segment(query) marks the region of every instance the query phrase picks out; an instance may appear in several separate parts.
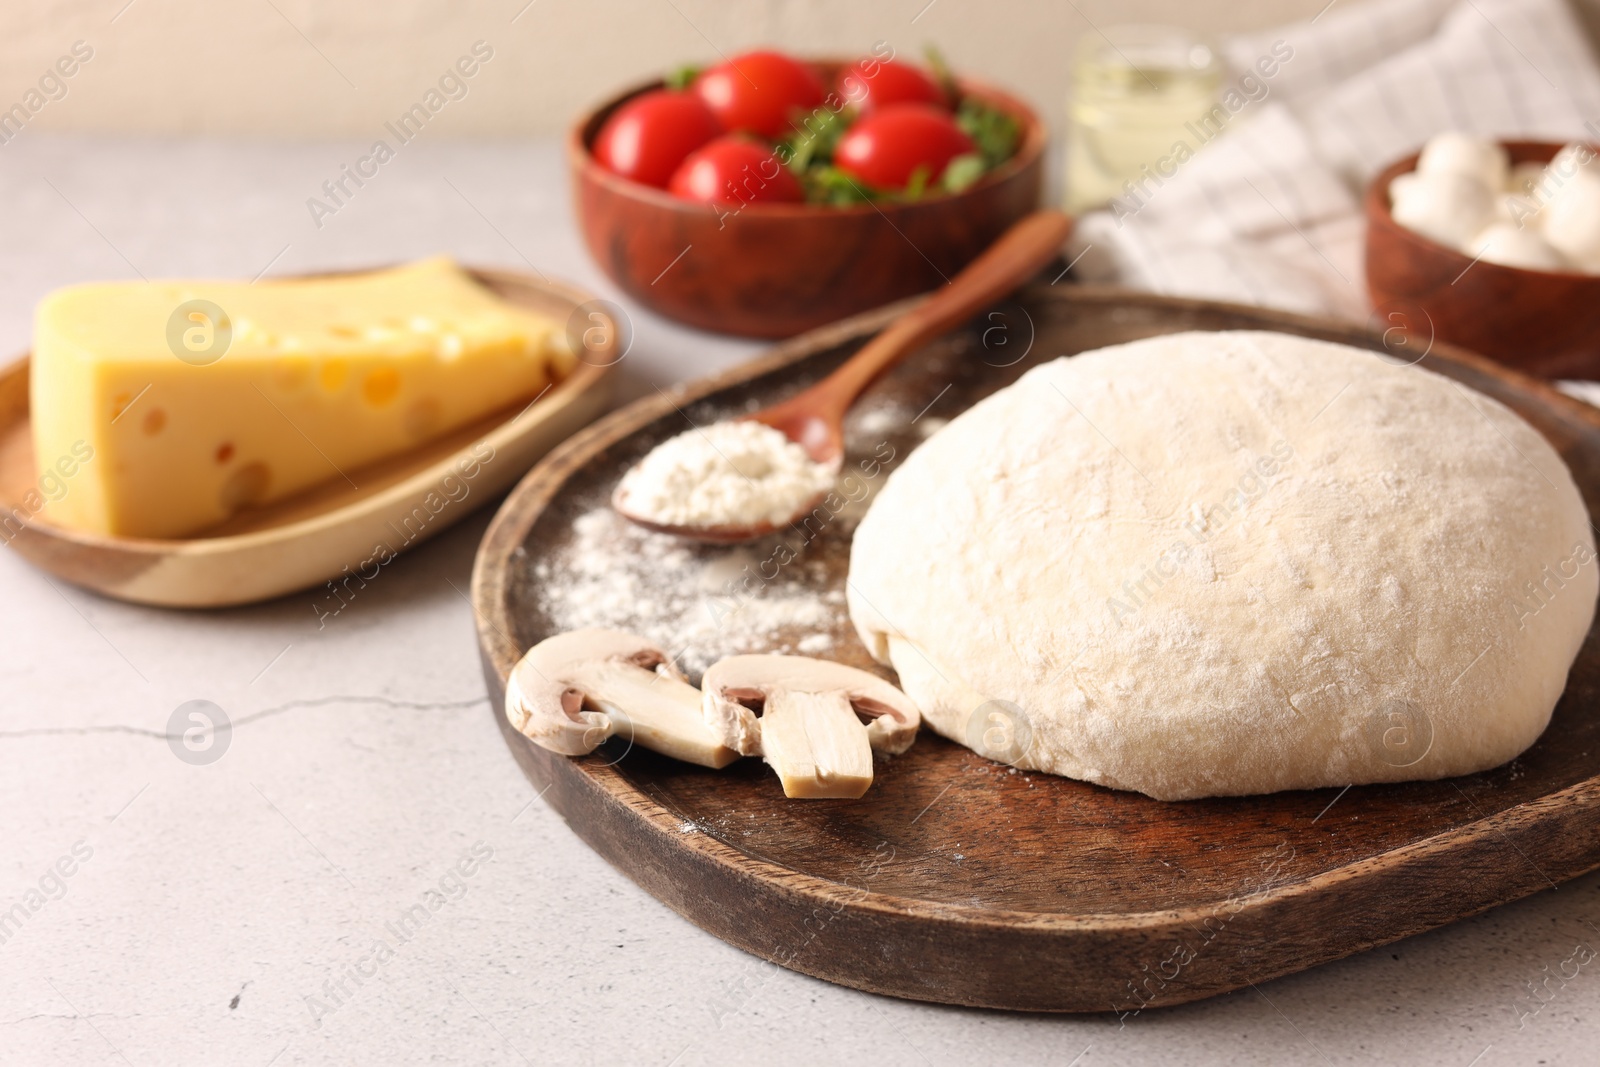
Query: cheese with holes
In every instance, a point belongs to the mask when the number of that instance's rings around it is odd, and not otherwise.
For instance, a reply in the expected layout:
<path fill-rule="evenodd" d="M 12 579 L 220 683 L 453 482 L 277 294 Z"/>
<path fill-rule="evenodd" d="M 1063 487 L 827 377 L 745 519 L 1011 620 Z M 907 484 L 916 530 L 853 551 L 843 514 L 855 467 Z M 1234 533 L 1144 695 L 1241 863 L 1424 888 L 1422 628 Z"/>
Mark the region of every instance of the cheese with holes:
<path fill-rule="evenodd" d="M 243 508 L 276 501 L 333 478 L 361 487 L 361 467 L 415 447 L 512 405 L 525 405 L 569 372 L 575 360 L 562 324 L 500 299 L 446 258 L 371 273 L 255 283 L 169 281 L 80 285 L 53 292 L 37 309 L 31 371 L 31 403 L 36 461 L 42 471 L 87 445 L 95 458 L 77 469 L 61 499 L 48 503 L 40 517 L 53 524 L 102 534 L 157 538 L 185 537 L 223 522 Z"/>

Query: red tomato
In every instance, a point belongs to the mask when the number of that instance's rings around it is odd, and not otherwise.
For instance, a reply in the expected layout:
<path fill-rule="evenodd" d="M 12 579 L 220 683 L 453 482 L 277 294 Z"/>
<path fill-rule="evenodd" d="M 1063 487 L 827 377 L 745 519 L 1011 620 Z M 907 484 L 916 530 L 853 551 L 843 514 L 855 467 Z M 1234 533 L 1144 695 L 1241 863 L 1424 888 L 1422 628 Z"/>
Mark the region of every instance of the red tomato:
<path fill-rule="evenodd" d="M 626 178 L 652 186 L 665 187 L 685 156 L 722 133 L 717 120 L 701 99 L 693 94 L 662 89 L 644 93 L 628 102 L 609 117 L 596 138 L 594 153 L 599 162 L 608 169 Z"/>
<path fill-rule="evenodd" d="M 824 85 L 814 71 L 804 63 L 775 51 L 754 51 L 737 56 L 727 62 L 704 71 L 691 86 L 728 132 L 748 132 L 772 139 L 781 138 L 789 132 L 795 111 L 806 112 L 821 104 L 825 95 Z"/>
<path fill-rule="evenodd" d="M 840 97 L 856 105 L 861 115 L 868 115 L 894 104 L 905 103 L 923 103 L 945 108 L 948 103 L 942 89 L 930 76 L 917 67 L 904 63 L 866 58 L 852 64 L 841 71 L 836 84 L 836 90 Z"/>
<path fill-rule="evenodd" d="M 835 165 L 870 186 L 880 189 L 895 190 L 905 188 L 919 166 L 927 169 L 930 182 L 938 179 L 953 158 L 976 151 L 973 142 L 957 125 L 949 113 L 925 104 L 896 104 L 859 120 L 841 137 L 834 154 Z"/>
<path fill-rule="evenodd" d="M 798 180 L 775 157 L 771 149 L 741 137 L 725 136 L 706 145 L 686 158 L 671 180 L 669 190 L 674 195 L 687 200 L 716 203 L 797 202 L 804 198 Z"/>

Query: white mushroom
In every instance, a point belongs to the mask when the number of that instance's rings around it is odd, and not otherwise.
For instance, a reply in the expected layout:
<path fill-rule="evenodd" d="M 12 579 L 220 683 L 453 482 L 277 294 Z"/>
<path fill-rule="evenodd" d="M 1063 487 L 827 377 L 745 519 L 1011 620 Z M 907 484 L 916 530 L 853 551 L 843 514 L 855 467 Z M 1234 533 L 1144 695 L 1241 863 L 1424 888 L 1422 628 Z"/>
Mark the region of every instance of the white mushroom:
<path fill-rule="evenodd" d="M 1500 222 L 1488 226 L 1471 241 L 1465 251 L 1486 262 L 1532 270 L 1559 271 L 1567 269 L 1562 256 L 1536 232 L 1508 223 Z"/>
<path fill-rule="evenodd" d="M 1419 156 L 1416 172 L 1424 176 L 1451 174 L 1475 180 L 1489 189 L 1498 191 L 1504 188 L 1509 170 L 1509 161 L 1505 149 L 1493 141 L 1454 131 L 1448 131 L 1436 135 L 1427 142 Z"/>
<path fill-rule="evenodd" d="M 724 658 L 707 670 L 702 680 L 705 717 L 723 744 L 746 755 L 762 755 L 778 774 L 786 796 L 793 798 L 857 798 L 864 794 L 873 779 L 872 749 L 899 754 L 912 744 L 920 723 L 920 712 L 899 689 L 869 672 L 837 663 L 800 656 L 743 655 Z"/>
<path fill-rule="evenodd" d="M 531 648 L 513 668 L 506 689 L 505 713 L 514 727 L 543 748 L 568 756 L 586 755 L 615 733 L 666 756 L 719 769 L 740 756 L 721 744 L 703 716 L 701 694 L 677 673 L 662 650 L 631 634 L 607 629 L 583 629 L 550 637 Z"/>

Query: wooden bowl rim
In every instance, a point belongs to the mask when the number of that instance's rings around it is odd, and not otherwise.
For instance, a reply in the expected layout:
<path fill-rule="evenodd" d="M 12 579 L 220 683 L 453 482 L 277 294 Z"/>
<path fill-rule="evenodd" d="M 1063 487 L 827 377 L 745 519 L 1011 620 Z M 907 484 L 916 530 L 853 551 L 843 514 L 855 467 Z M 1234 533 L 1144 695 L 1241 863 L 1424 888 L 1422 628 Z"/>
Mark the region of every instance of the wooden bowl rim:
<path fill-rule="evenodd" d="M 345 519 L 352 510 L 364 512 L 383 507 L 406 497 L 419 481 L 432 482 L 451 467 L 451 457 L 445 457 L 375 493 L 295 521 L 245 533 L 166 539 L 107 535 L 61 527 L 30 516 L 28 523 L 52 538 L 86 548 L 160 555 L 207 556 L 228 554 L 313 535 Z M 508 270 L 461 265 L 463 270 L 479 281 L 502 279 L 545 290 L 579 305 L 598 299 L 577 286 Z M 614 367 L 579 361 L 570 374 L 547 393 L 542 402 L 562 402 L 595 386 Z M 377 266 L 277 276 L 279 280 L 333 277 L 372 272 L 399 264 L 385 264 Z M 503 412 L 507 417 L 482 436 L 492 446 L 504 446 L 514 435 L 509 405 Z M 5 365 L 0 374 L 20 373 L 31 361 L 31 350 Z"/>
<path fill-rule="evenodd" d="M 1021 138 L 1012 156 L 967 189 L 913 202 L 888 201 L 846 205 L 753 202 L 730 208 L 740 214 L 750 213 L 768 218 L 849 218 L 877 213 L 892 217 L 914 210 L 961 203 L 968 197 L 1001 184 L 1035 163 L 1043 156 L 1047 140 L 1044 126 L 1035 110 L 1020 98 L 1002 88 L 980 80 L 958 77 L 956 82 L 963 92 L 980 98 L 1009 113 L 1022 123 Z M 566 140 L 568 160 L 576 176 L 632 201 L 682 213 L 714 218 L 719 216 L 714 206 L 675 197 L 664 189 L 623 178 L 601 166 L 590 151 L 591 127 L 598 134 L 599 120 L 634 97 L 666 85 L 663 79 L 657 78 L 633 86 L 587 110 L 569 128 Z M 851 61 L 822 57 L 802 60 L 820 71 L 833 71 Z"/>
<path fill-rule="evenodd" d="M 482 661 L 498 676 L 501 690 L 521 652 L 507 635 L 512 621 L 505 610 L 510 557 L 574 471 L 546 480 L 546 473 L 615 445 L 633 433 L 640 416 L 659 417 L 735 385 L 758 378 L 810 357 L 819 349 L 864 338 L 926 299 L 925 294 L 855 315 L 777 345 L 747 362 L 655 395 L 643 397 L 604 416 L 558 445 L 511 489 L 487 528 L 475 556 L 469 591 Z M 737 877 L 777 874 L 786 892 L 820 905 L 830 904 L 841 883 L 790 869 L 703 833 L 685 841 L 676 815 L 610 765 L 583 764 L 573 780 L 604 795 L 603 802 L 628 808 L 659 839 Z M 1184 907 L 1137 912 L 1061 914 L 939 902 L 863 889 L 853 907 L 886 916 L 923 917 L 974 928 L 1029 928 L 1046 931 L 1087 931 L 1128 926 L 1190 928 L 1210 912 L 1204 907 Z M 1161 294 L 1112 286 L 1079 285 L 1062 294 L 1068 300 L 1215 309 L 1247 314 L 1261 320 L 1260 328 L 1313 336 L 1332 329 L 1350 339 L 1364 334 L 1381 342 L 1382 331 L 1359 324 L 1251 305 Z M 1505 377 L 1552 407 L 1600 430 L 1600 410 L 1561 392 L 1550 383 L 1441 340 L 1426 353 L 1489 375 Z M 1374 863 L 1399 871 L 1414 863 L 1436 861 L 1489 837 L 1502 836 L 1503 812 L 1463 822 L 1389 852 Z M 1274 900 L 1298 898 L 1348 879 L 1353 868 L 1347 864 L 1273 889 Z M 1540 807 L 1567 800 L 1600 812 L 1600 776 L 1593 776 L 1541 797 Z M 510 740 L 534 746 L 505 722 L 504 708 L 492 709 Z"/>
<path fill-rule="evenodd" d="M 1600 291 L 1600 275 L 1568 270 L 1535 270 L 1476 259 L 1403 226 L 1393 219 L 1388 189 L 1392 181 L 1401 174 L 1414 172 L 1421 151 L 1410 154 L 1386 166 L 1369 182 L 1364 196 L 1365 212 L 1369 225 L 1383 225 L 1386 231 L 1415 248 L 1424 249 L 1441 262 L 1454 266 L 1459 264 L 1461 274 L 1474 265 L 1495 272 L 1503 272 L 1508 280 L 1521 279 L 1552 278 L 1575 284 L 1589 283 Z M 1522 140 L 1495 141 L 1507 151 L 1514 164 L 1522 162 L 1548 162 L 1570 142 Z M 1600 146 L 1589 144 L 1590 148 L 1600 155 Z"/>

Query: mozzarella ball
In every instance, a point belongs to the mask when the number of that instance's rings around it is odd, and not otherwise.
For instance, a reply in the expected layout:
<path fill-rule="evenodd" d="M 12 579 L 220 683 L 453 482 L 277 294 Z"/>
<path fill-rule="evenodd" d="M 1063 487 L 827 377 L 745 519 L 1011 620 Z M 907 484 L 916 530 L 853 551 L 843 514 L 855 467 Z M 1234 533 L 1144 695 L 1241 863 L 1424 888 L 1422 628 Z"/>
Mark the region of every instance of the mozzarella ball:
<path fill-rule="evenodd" d="M 1547 166 L 1536 162 L 1522 162 L 1514 165 L 1509 172 L 1505 192 L 1525 197 L 1532 196 L 1544 178 Z"/>
<path fill-rule="evenodd" d="M 1504 189 L 1509 169 L 1509 159 L 1504 149 L 1492 141 L 1453 131 L 1448 131 L 1435 136 L 1428 141 L 1421 152 L 1416 170 L 1422 175 L 1455 174 L 1474 179 L 1494 189 Z"/>
<path fill-rule="evenodd" d="M 1495 196 L 1495 206 L 1494 217 L 1496 221 L 1513 225 L 1519 228 L 1530 226 L 1538 228 L 1541 224 L 1542 203 L 1536 199 L 1513 193 L 1502 193 Z"/>
<path fill-rule="evenodd" d="M 1472 239 L 1466 251 L 1486 262 L 1532 270 L 1557 271 L 1566 269 L 1566 265 L 1561 255 L 1538 233 L 1506 223 L 1496 223 L 1487 227 Z"/>
<path fill-rule="evenodd" d="M 1488 187 L 1475 179 L 1451 173 L 1418 175 L 1419 180 L 1401 187 L 1392 206 L 1392 215 L 1397 223 L 1415 232 L 1453 248 L 1460 249 L 1492 221 L 1495 213 L 1495 198 Z"/>
<path fill-rule="evenodd" d="M 1568 259 L 1577 262 L 1600 261 L 1600 177 L 1587 170 L 1580 170 L 1557 188 L 1541 215 L 1541 227 L 1545 240 Z"/>
<path fill-rule="evenodd" d="M 1388 190 L 1391 206 L 1410 190 L 1414 189 L 1422 179 L 1414 172 L 1407 172 L 1398 175 L 1391 180 Z"/>
<path fill-rule="evenodd" d="M 1600 168 L 1596 168 L 1596 155 L 1593 149 L 1581 142 L 1574 142 L 1566 145 L 1553 157 L 1546 169 L 1558 185 L 1579 172 L 1595 173 Z"/>

